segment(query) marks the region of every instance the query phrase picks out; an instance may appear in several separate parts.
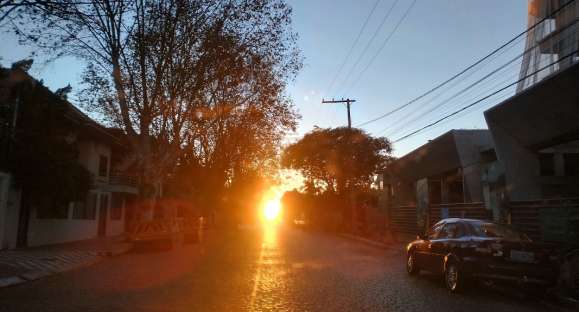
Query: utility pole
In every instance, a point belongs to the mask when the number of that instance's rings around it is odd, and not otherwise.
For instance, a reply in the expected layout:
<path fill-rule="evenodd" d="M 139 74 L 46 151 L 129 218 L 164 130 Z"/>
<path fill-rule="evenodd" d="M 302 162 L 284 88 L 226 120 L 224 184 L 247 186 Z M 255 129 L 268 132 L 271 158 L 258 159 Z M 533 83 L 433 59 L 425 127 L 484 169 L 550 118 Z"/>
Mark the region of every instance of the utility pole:
<path fill-rule="evenodd" d="M 350 104 L 356 102 L 355 100 L 351 99 L 343 99 L 343 98 L 340 100 L 333 100 L 335 99 L 330 100 L 326 100 L 322 99 L 322 104 L 329 103 L 346 103 L 347 108 L 348 120 L 348 128 L 351 129 L 351 121 Z"/>

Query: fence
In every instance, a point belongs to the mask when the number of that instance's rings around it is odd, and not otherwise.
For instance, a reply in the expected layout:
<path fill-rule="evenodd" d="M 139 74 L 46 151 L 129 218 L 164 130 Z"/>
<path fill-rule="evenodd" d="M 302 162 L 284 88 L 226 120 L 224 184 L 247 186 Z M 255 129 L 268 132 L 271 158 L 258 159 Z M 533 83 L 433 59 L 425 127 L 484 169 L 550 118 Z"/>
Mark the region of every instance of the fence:
<path fill-rule="evenodd" d="M 475 202 L 473 203 L 468 203 L 434 204 L 430 205 L 429 210 L 429 222 L 431 226 L 433 225 L 442 219 L 447 218 L 467 218 L 487 220 L 492 220 L 492 211 L 486 209 L 483 202 Z"/>
<path fill-rule="evenodd" d="M 462 203 L 440 204 L 430 204 L 428 211 L 428 218 L 430 226 L 444 218 L 469 218 L 487 220 L 492 220 L 492 212 L 486 209 L 483 202 L 476 202 L 474 203 Z M 391 222 L 392 228 L 395 232 L 415 234 L 423 231 L 418 224 L 418 214 L 416 206 L 398 206 L 391 208 Z"/>
<path fill-rule="evenodd" d="M 398 206 L 391 208 L 391 224 L 393 231 L 398 232 L 404 233 L 415 234 L 419 233 L 419 230 L 417 220 L 417 210 L 416 206 Z"/>
<path fill-rule="evenodd" d="M 525 233 L 531 238 L 535 240 L 554 242 L 563 242 L 579 238 L 579 198 L 567 198 L 565 199 L 546 199 L 527 201 L 511 201 L 509 205 L 511 216 L 511 222 L 516 228 Z"/>

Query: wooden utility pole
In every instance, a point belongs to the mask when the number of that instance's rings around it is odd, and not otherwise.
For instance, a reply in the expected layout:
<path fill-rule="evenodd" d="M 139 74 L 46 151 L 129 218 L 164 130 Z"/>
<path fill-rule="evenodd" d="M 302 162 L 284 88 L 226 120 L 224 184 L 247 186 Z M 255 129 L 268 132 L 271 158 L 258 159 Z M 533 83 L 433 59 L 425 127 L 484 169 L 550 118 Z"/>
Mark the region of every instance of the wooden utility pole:
<path fill-rule="evenodd" d="M 322 102 L 323 104 L 328 103 L 346 103 L 347 108 L 348 124 L 348 128 L 351 128 L 351 121 L 350 104 L 356 102 L 355 100 L 351 99 L 343 99 L 343 98 L 340 100 L 333 100 L 335 99 L 330 100 L 326 100 L 322 99 Z"/>

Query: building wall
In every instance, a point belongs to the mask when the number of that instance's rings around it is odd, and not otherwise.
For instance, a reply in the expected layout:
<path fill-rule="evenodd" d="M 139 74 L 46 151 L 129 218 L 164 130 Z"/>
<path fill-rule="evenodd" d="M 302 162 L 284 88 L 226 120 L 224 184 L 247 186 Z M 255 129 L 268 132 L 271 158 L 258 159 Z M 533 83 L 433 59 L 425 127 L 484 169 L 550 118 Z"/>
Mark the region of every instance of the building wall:
<path fill-rule="evenodd" d="M 72 219 L 72 210 L 69 206 L 68 217 L 65 219 L 38 219 L 36 210 L 33 210 L 29 224 L 28 239 L 28 246 L 37 246 L 69 242 L 94 238 L 97 236 L 98 212 L 96 220 L 88 220 Z"/>
<path fill-rule="evenodd" d="M 492 121 L 486 119 L 493 135 L 496 148 L 496 152 L 498 160 L 503 163 L 506 170 L 505 173 L 506 187 L 510 200 L 517 200 L 536 199 L 541 198 L 541 189 L 537 182 L 539 163 L 535 153 L 521 145 L 516 139 L 511 136 L 499 126 L 495 126 Z"/>
<path fill-rule="evenodd" d="M 0 172 L 0 250 L 2 246 L 4 239 L 6 223 L 7 201 L 9 184 L 10 182 L 10 176 L 8 173 Z"/>
<path fill-rule="evenodd" d="M 101 216 L 101 196 L 97 196 L 97 207 L 94 219 L 73 219 L 73 205 L 70 204 L 68 210 L 68 217 L 65 219 L 45 219 L 37 218 L 37 212 L 33 210 L 29 224 L 28 241 L 28 246 L 37 246 L 62 243 L 97 238 L 99 223 Z M 120 219 L 114 220 L 111 218 L 110 203 L 107 209 L 106 236 L 117 236 L 123 234 L 125 230 L 124 223 L 125 210 L 123 205 Z M 109 201 L 111 197 L 111 193 L 97 192 L 95 193 L 108 195 Z"/>
<path fill-rule="evenodd" d="M 95 176 L 95 183 L 108 183 L 108 179 L 109 173 L 107 173 L 107 177 L 98 177 L 99 163 L 99 158 L 101 155 L 107 157 L 108 161 L 108 168 L 110 173 L 111 153 L 111 149 L 109 146 L 93 141 L 83 141 L 79 143 L 79 162 L 88 170 Z"/>
<path fill-rule="evenodd" d="M 121 209 L 121 218 L 116 220 L 113 219 L 111 211 L 109 211 L 108 218 L 107 230 L 106 235 L 109 236 L 117 236 L 123 234 L 125 231 L 125 222 L 126 206 L 126 202 L 127 201 L 123 200 L 122 206 L 118 208 Z M 110 209 L 114 209 L 113 208 L 111 204 Z"/>
<path fill-rule="evenodd" d="M 9 175 L 5 173 L 0 173 L 0 249 L 16 248 L 18 223 L 19 219 L 20 195 L 20 191 L 11 188 L 11 180 Z"/>

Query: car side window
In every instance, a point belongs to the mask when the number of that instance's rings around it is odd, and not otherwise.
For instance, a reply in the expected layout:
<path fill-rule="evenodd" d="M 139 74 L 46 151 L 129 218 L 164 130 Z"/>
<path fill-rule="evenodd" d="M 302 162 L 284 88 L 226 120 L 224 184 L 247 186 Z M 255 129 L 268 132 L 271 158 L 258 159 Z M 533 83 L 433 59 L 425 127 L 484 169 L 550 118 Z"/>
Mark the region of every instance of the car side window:
<path fill-rule="evenodd" d="M 428 239 L 435 239 L 439 238 L 441 230 L 442 230 L 445 224 L 444 223 L 440 223 L 435 225 L 429 230 L 428 235 Z"/>
<path fill-rule="evenodd" d="M 449 238 L 449 239 L 462 237 L 462 233 L 461 228 L 458 223 L 447 223 L 441 231 L 437 238 L 440 239 Z"/>

